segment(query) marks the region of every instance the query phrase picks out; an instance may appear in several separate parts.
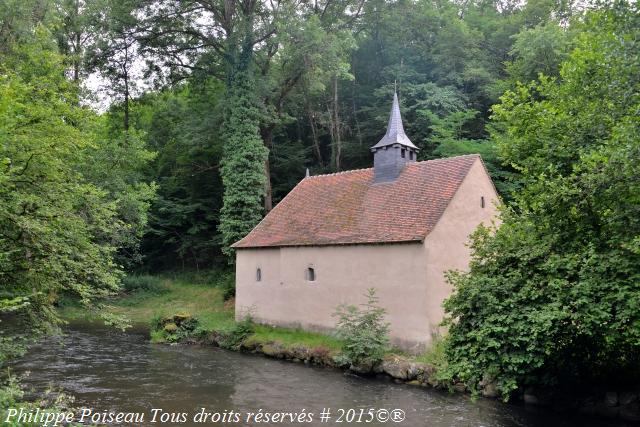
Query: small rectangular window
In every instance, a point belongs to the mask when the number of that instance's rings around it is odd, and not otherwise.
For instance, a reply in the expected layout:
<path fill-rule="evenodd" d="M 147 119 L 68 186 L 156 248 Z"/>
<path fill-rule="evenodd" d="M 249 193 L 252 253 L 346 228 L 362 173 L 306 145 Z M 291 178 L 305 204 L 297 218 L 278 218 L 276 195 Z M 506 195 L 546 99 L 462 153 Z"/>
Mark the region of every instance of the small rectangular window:
<path fill-rule="evenodd" d="M 413 151 L 410 151 L 409 154 L 409 159 L 412 160 L 413 160 Z"/>
<path fill-rule="evenodd" d="M 314 268 L 310 267 L 308 267 L 306 273 L 306 280 L 312 282 L 316 280 Z"/>
<path fill-rule="evenodd" d="M 484 208 L 485 207 L 485 203 L 484 196 L 481 196 L 481 208 Z"/>
<path fill-rule="evenodd" d="M 256 270 L 256 281 L 259 282 L 261 281 L 261 270 L 262 269 L 258 268 Z"/>
<path fill-rule="evenodd" d="M 406 154 L 405 152 L 407 151 L 405 149 L 401 149 L 401 157 L 404 158 L 405 158 Z"/>

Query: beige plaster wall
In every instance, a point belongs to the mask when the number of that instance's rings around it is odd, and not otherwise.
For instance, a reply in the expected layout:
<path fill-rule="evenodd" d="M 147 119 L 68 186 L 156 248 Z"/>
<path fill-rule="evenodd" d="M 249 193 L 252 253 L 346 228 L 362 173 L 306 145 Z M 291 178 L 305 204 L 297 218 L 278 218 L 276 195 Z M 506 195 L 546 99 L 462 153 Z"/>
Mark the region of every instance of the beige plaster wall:
<path fill-rule="evenodd" d="M 285 326 L 299 326 L 307 329 L 320 330 L 334 328 L 336 319 L 331 316 L 339 304 L 358 304 L 365 301 L 364 295 L 369 287 L 375 287 L 381 304 L 387 311 L 392 337 L 405 346 L 424 342 L 430 326 L 426 323 L 425 309 L 428 296 L 425 289 L 426 260 L 423 243 L 383 245 L 363 245 L 308 247 L 290 247 L 267 249 L 245 249 L 237 251 L 236 274 L 236 316 L 250 307 L 255 318 L 264 323 Z M 315 269 L 316 279 L 313 283 L 306 280 L 305 273 L 309 265 Z M 256 282 L 256 268 L 261 268 L 262 281 Z"/>
<path fill-rule="evenodd" d="M 450 286 L 445 283 L 444 272 L 450 269 L 466 269 L 469 261 L 468 236 L 480 222 L 488 223 L 496 212 L 495 203 L 499 199 L 479 159 L 472 168 L 437 225 L 422 243 L 304 247 L 292 247 L 238 250 L 236 264 L 236 317 L 250 309 L 256 321 L 268 324 L 317 330 L 333 329 L 336 319 L 331 316 L 339 304 L 358 304 L 364 302 L 367 288 L 374 287 L 391 325 L 391 337 L 395 343 L 407 349 L 419 351 L 440 333 L 439 324 L 443 315 L 442 302 L 451 292 Z M 317 279 L 313 282 L 307 281 L 305 275 L 307 267 L 314 267 Z M 261 268 L 262 281 L 256 281 L 256 268 Z M 481 208 L 480 196 L 485 197 L 485 209 Z"/>
<path fill-rule="evenodd" d="M 467 245 L 469 236 L 481 222 L 489 226 L 492 219 L 497 219 L 499 199 L 494 187 L 484 168 L 481 161 L 477 159 L 449 205 L 435 227 L 425 240 L 425 250 L 427 265 L 427 274 L 426 278 L 428 298 L 425 312 L 431 325 L 437 325 L 441 320 L 444 314 L 442 303 L 450 294 L 452 289 L 444 277 L 446 271 L 453 269 L 467 271 L 470 258 L 470 250 Z M 481 208 L 481 199 L 484 195 L 485 207 Z M 434 334 L 441 332 L 434 328 Z"/>

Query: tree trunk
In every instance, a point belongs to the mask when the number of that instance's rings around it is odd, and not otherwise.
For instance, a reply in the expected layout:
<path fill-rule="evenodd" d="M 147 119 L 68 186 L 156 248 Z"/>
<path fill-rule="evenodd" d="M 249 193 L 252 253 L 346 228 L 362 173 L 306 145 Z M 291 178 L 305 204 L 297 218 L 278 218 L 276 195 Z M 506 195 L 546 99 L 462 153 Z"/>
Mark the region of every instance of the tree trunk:
<path fill-rule="evenodd" d="M 76 46 L 75 51 L 75 55 L 73 67 L 73 82 L 79 82 L 80 64 L 80 53 L 81 49 L 82 49 L 80 45 L 81 41 L 81 36 L 80 32 L 76 32 L 75 37 L 75 42 Z"/>
<path fill-rule="evenodd" d="M 129 55 L 128 46 L 125 45 L 125 57 L 124 62 L 122 66 L 122 70 L 124 82 L 124 129 L 126 133 L 129 129 L 129 118 L 130 114 L 129 107 L 130 98 L 129 81 Z"/>
<path fill-rule="evenodd" d="M 129 114 L 130 116 L 129 105 L 130 98 L 129 89 L 129 83 L 128 72 L 125 71 L 124 76 L 124 84 L 125 88 L 124 93 L 124 129 L 127 133 L 129 129 Z"/>
<path fill-rule="evenodd" d="M 264 205 L 265 212 L 267 213 L 273 208 L 272 193 L 272 187 L 270 173 L 270 164 L 269 155 L 265 160 L 264 166 L 265 182 Z M 262 139 L 266 147 L 270 153 L 272 146 L 274 125 L 270 125 L 266 127 L 261 127 L 261 131 L 260 129 Z"/>
<path fill-rule="evenodd" d="M 312 111 L 310 102 L 306 90 L 304 92 L 305 105 L 307 112 L 308 117 L 311 130 L 314 152 L 317 158 L 318 162 L 321 167 L 324 167 L 324 164 L 321 152 L 316 121 L 315 118 L 315 112 Z"/>
<path fill-rule="evenodd" d="M 330 119 L 332 131 L 331 133 L 332 137 L 332 162 L 336 171 L 341 171 L 341 152 L 342 146 L 341 141 L 338 102 L 339 104 L 338 91 L 338 79 L 336 74 L 333 79 L 332 111 L 330 113 L 331 119 Z"/>
<path fill-rule="evenodd" d="M 354 121 L 359 144 L 361 147 L 363 144 L 363 140 L 359 122 L 358 119 L 358 115 L 356 105 L 356 84 L 355 79 L 352 85 L 352 108 Z"/>
<path fill-rule="evenodd" d="M 264 208 L 267 213 L 273 208 L 272 193 L 272 187 L 270 177 L 270 165 L 268 156 L 264 163 L 265 167 L 265 189 Z"/>
<path fill-rule="evenodd" d="M 81 57 L 80 53 L 82 49 L 81 42 L 81 35 L 80 30 L 76 28 L 74 36 L 74 43 L 75 43 L 73 55 L 74 55 L 73 64 L 73 81 L 78 83 L 79 79 Z M 76 0 L 75 5 L 75 13 L 74 20 L 79 20 L 80 12 L 80 2 Z"/>

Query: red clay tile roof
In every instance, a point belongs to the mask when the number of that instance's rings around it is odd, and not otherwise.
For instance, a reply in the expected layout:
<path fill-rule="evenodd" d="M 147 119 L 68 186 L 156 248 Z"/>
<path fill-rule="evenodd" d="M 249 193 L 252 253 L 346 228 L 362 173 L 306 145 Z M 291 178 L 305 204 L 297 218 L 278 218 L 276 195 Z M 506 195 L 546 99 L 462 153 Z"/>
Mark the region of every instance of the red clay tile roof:
<path fill-rule="evenodd" d="M 462 156 L 407 164 L 395 182 L 373 184 L 373 168 L 356 170 L 326 175 L 312 176 L 304 179 L 245 237 L 232 246 L 236 248 L 352 244 L 422 241 L 434 227 L 457 191 L 473 163 L 479 158 L 479 154 Z"/>

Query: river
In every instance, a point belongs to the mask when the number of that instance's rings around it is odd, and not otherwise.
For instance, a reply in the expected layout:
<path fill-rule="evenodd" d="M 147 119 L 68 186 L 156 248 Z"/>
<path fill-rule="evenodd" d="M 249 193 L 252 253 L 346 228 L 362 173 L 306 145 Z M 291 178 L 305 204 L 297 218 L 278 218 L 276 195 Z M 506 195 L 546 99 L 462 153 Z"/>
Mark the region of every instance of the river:
<path fill-rule="evenodd" d="M 23 383 L 36 393 L 52 385 L 76 397 L 76 406 L 90 408 L 95 412 L 144 412 L 144 422 L 137 425 L 153 426 L 164 425 L 294 425 L 327 426 L 355 425 L 359 416 L 362 425 L 395 425 L 407 427 L 481 426 L 485 427 L 538 426 L 550 427 L 561 426 L 624 426 L 619 422 L 555 414 L 548 411 L 538 411 L 485 399 L 472 400 L 466 396 L 344 374 L 340 371 L 269 359 L 261 356 L 242 354 L 210 347 L 157 345 L 150 344 L 145 332 L 140 331 L 121 333 L 100 327 L 74 325 L 66 330 L 64 337 L 53 337 L 34 345 L 25 357 L 13 363 L 13 372 L 24 376 Z M 312 422 L 290 422 L 264 423 L 246 422 L 246 413 L 256 413 L 260 408 L 263 413 L 285 412 L 313 414 Z M 232 411 L 243 415 L 237 423 L 194 423 L 192 417 L 203 409 L 208 413 Z M 165 413 L 187 413 L 186 423 L 151 423 L 152 409 L 161 410 Z M 379 422 L 379 409 L 385 410 L 402 409 L 406 418 L 401 422 Z M 330 408 L 332 418 L 322 423 L 319 417 L 324 408 Z M 341 409 L 354 411 L 344 414 L 341 424 L 336 421 Z M 372 423 L 366 423 L 371 417 L 368 409 L 374 409 Z M 355 414 L 350 423 L 346 420 Z"/>

